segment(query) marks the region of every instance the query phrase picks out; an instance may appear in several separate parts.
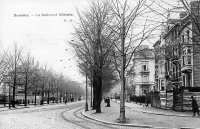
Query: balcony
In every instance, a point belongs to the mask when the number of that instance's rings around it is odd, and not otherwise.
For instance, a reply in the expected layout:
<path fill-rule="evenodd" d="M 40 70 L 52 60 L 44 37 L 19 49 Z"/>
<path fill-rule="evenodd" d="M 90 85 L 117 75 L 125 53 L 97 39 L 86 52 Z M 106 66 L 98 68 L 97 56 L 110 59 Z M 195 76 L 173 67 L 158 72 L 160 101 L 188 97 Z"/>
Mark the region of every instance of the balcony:
<path fill-rule="evenodd" d="M 175 62 L 179 61 L 180 57 L 181 56 L 175 55 L 173 55 L 171 59 L 173 61 L 171 62 Z"/>
<path fill-rule="evenodd" d="M 185 42 L 181 42 L 182 46 L 182 48 L 188 47 L 192 47 L 192 42 L 186 41 Z"/>
<path fill-rule="evenodd" d="M 148 81 L 142 81 L 142 83 L 141 81 L 142 85 L 150 85 L 150 82 Z"/>
<path fill-rule="evenodd" d="M 182 73 L 187 72 L 192 72 L 192 66 L 190 65 L 184 65 L 181 69 Z"/>

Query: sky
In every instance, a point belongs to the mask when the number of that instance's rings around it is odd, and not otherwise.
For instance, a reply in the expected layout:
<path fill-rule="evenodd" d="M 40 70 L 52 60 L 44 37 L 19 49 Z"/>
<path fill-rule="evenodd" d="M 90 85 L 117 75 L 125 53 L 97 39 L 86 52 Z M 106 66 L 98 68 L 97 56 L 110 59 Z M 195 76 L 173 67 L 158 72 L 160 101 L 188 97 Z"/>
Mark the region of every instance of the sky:
<path fill-rule="evenodd" d="M 73 27 L 72 25 L 75 18 L 76 12 L 75 8 L 80 8 L 87 4 L 86 0 L 39 0 L 0 0 L 0 48 L 1 50 L 9 48 L 11 49 L 14 43 L 18 45 L 23 47 L 24 52 L 30 51 L 33 57 L 34 57 L 43 65 L 47 64 L 47 68 L 53 67 L 54 71 L 58 73 L 62 73 L 67 76 L 69 76 L 73 80 L 80 82 L 84 81 L 84 77 L 79 74 L 78 69 L 76 65 L 75 54 L 72 47 L 68 43 L 72 38 Z M 59 13 L 64 15 L 59 15 Z M 43 16 L 47 14 L 48 16 Z M 54 15 L 50 17 L 49 15 Z"/>
<path fill-rule="evenodd" d="M 47 64 L 48 68 L 52 67 L 57 73 L 62 73 L 70 78 L 75 81 L 83 82 L 85 78 L 80 74 L 76 65 L 76 60 L 75 53 L 72 48 L 69 44 L 68 41 L 72 40 L 72 33 L 74 30 L 72 25 L 75 20 L 76 22 L 76 8 L 82 9 L 84 7 L 88 4 L 88 0 L 0 0 L 0 50 L 11 48 L 13 45 L 15 43 L 22 46 L 25 53 L 29 51 L 33 54 L 31 55 L 37 59 L 43 65 Z M 62 16 L 58 14 L 65 14 L 68 16 Z M 47 14 L 49 16 L 43 16 Z"/>

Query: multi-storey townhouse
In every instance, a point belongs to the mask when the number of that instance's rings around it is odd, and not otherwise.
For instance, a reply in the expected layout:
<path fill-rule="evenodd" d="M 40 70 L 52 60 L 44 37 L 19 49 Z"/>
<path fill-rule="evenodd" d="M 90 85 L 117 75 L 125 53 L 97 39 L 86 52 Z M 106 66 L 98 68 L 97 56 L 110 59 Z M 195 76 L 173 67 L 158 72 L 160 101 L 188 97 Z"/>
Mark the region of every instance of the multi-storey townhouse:
<path fill-rule="evenodd" d="M 194 16 L 198 16 L 193 14 L 199 13 L 200 7 L 198 6 L 200 3 L 199 1 L 194 1 L 190 3 L 191 11 L 190 13 L 182 12 L 179 19 L 168 19 L 165 28 L 164 34 L 161 34 L 161 40 L 164 40 L 165 66 L 165 80 L 166 90 L 164 95 L 160 92 L 160 104 L 162 108 L 162 104 L 167 108 L 172 108 L 175 110 L 186 110 L 191 109 L 190 101 L 191 95 L 195 96 L 198 102 L 200 102 L 200 74 L 200 35 L 197 34 L 200 30 L 198 27 L 200 22 L 194 20 Z M 155 81 L 156 79 L 158 82 L 158 76 L 161 74 L 157 72 L 160 66 L 159 61 L 162 60 L 158 58 L 160 54 L 156 54 L 157 58 L 155 62 L 156 70 L 157 68 Z M 155 52 L 159 53 L 158 52 L 160 41 L 159 41 L 154 44 Z M 163 103 L 162 102 L 161 98 L 165 98 L 165 102 Z M 158 91 L 161 91 L 158 87 L 157 89 Z"/>
<path fill-rule="evenodd" d="M 170 27 L 168 26 L 169 29 L 166 32 L 165 37 L 164 35 L 165 43 L 165 53 L 166 65 L 165 63 L 166 69 L 166 78 L 172 83 L 172 87 L 170 87 L 167 89 L 174 88 L 180 88 L 181 86 L 186 87 L 200 87 L 199 82 L 200 84 L 200 57 L 199 59 L 200 53 L 200 45 L 199 38 L 200 36 L 195 34 L 195 32 L 198 29 L 193 20 L 191 16 L 191 15 L 185 13 L 185 12 L 180 14 L 180 19 L 178 20 L 172 20 L 173 22 L 172 21 L 173 26 Z M 191 8 L 194 10 L 197 6 L 196 1 L 192 2 L 191 3 Z"/>
<path fill-rule="evenodd" d="M 158 41 L 153 45 L 155 54 L 155 89 L 153 90 L 160 91 L 164 91 L 166 90 L 166 86 L 165 71 L 165 52 L 163 39 L 161 42 L 160 40 Z"/>
<path fill-rule="evenodd" d="M 129 71 L 128 70 L 127 81 L 129 89 L 131 89 L 132 93 L 132 95 L 141 96 L 139 95 L 144 95 L 147 93 L 148 93 L 154 89 L 154 81 L 155 67 L 154 54 L 154 50 L 149 48 L 147 45 L 142 45 L 134 55 L 133 60 L 133 64 Z"/>
<path fill-rule="evenodd" d="M 179 38 L 179 19 L 169 19 L 167 22 L 167 27 L 164 34 L 163 38 L 165 41 L 165 68 L 166 88 L 167 90 L 171 90 L 174 88 L 181 88 L 179 87 L 183 84 L 180 82 L 182 82 L 180 69 L 181 69 L 180 47 Z"/>

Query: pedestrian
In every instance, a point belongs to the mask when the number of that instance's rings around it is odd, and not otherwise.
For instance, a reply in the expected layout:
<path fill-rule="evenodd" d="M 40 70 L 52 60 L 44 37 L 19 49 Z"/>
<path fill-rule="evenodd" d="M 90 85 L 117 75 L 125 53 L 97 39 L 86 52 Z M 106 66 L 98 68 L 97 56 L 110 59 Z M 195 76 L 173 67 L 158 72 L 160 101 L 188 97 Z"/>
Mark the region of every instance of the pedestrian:
<path fill-rule="evenodd" d="M 192 105 L 193 117 L 196 115 L 196 112 L 199 117 L 199 108 L 197 102 L 194 98 L 195 97 L 191 96 L 192 101 Z"/>
<path fill-rule="evenodd" d="M 65 102 L 65 106 L 67 102 L 67 101 L 66 99 Z"/>
<path fill-rule="evenodd" d="M 145 98 L 146 105 L 144 106 L 148 107 L 149 105 L 149 95 L 147 94 Z"/>
<path fill-rule="evenodd" d="M 110 98 L 108 96 L 106 99 L 106 103 L 107 103 L 106 107 L 110 107 Z"/>

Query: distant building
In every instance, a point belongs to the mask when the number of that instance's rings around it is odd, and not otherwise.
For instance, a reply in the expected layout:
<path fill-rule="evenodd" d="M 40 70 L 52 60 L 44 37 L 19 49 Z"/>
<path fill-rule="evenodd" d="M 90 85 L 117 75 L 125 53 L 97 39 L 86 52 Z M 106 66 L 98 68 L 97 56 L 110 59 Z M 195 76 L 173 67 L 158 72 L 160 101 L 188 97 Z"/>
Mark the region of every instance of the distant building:
<path fill-rule="evenodd" d="M 133 59 L 133 63 L 131 67 L 127 72 L 127 77 L 126 81 L 129 91 L 126 92 L 130 92 L 131 90 L 131 95 L 135 95 L 137 96 L 144 95 L 147 93 L 148 93 L 154 89 L 154 83 L 155 63 L 154 50 L 149 48 L 147 45 L 141 45 L 138 50 L 134 55 Z"/>

